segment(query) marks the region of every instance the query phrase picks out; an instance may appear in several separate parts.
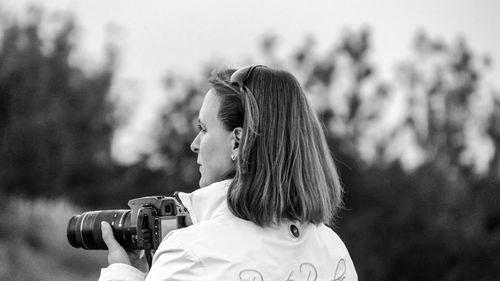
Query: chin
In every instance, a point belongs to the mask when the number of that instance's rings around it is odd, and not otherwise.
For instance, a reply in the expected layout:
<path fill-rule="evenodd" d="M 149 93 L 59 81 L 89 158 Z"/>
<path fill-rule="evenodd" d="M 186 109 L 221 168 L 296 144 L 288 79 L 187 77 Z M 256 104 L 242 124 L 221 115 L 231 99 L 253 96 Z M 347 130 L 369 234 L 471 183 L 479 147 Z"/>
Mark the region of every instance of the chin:
<path fill-rule="evenodd" d="M 223 180 L 223 178 L 219 177 L 207 177 L 202 175 L 199 181 L 199 187 L 202 188 L 210 185 L 216 182 Z"/>
<path fill-rule="evenodd" d="M 199 183 L 199 187 L 202 188 L 206 186 L 202 180 L 200 180 Z"/>
<path fill-rule="evenodd" d="M 202 176 L 199 181 L 199 187 L 202 188 L 207 186 L 211 184 L 212 182 L 206 179 Z"/>

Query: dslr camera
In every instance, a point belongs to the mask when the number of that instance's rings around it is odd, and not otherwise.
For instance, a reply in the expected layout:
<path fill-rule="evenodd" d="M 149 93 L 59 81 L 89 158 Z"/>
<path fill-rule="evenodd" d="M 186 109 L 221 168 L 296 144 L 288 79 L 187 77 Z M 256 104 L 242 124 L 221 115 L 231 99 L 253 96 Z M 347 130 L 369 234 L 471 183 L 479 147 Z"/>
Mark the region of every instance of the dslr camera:
<path fill-rule="evenodd" d="M 155 251 L 159 246 L 162 240 L 170 231 L 184 227 L 190 222 L 188 210 L 176 198 L 163 196 L 149 196 L 140 198 L 133 199 L 128 202 L 130 209 L 122 210 L 110 210 L 92 211 L 73 216 L 68 223 L 67 232 L 67 237 L 69 242 L 73 247 L 87 249 L 99 249 L 106 250 L 107 246 L 102 238 L 101 227 L 101 222 L 106 221 L 111 225 L 115 239 L 126 251 L 137 250 Z"/>

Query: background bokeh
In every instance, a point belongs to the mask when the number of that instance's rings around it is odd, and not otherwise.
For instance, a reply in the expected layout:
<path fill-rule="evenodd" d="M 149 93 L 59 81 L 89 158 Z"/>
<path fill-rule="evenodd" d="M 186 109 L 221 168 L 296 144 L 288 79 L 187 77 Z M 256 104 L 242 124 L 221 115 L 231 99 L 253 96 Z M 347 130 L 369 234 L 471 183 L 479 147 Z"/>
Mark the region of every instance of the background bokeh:
<path fill-rule="evenodd" d="M 489 36 L 499 35 L 498 27 L 490 23 L 491 10 L 500 11 L 491 1 L 479 1 L 484 12 L 462 20 L 464 25 L 480 22 L 483 27 L 465 34 L 449 34 L 437 24 L 436 31 L 420 27 L 400 36 L 405 42 L 377 40 L 377 29 L 384 16 L 379 13 L 373 24 L 354 17 L 360 23 L 341 29 L 337 26 L 339 18 L 315 20 L 312 10 L 295 11 L 304 14 L 312 24 L 295 25 L 289 9 L 299 6 L 284 1 L 258 6 L 243 2 L 228 4 L 227 18 L 213 18 L 221 32 L 211 36 L 199 31 L 199 45 L 180 45 L 182 29 L 202 24 L 194 10 L 189 22 L 178 22 L 173 33 L 166 27 L 140 25 L 149 14 L 128 18 L 120 25 L 119 15 L 128 7 L 151 4 L 123 4 L 112 11 L 104 3 L 94 20 L 107 15 L 118 21 L 105 27 L 90 24 L 89 14 L 77 12 L 86 5 L 78 4 L 64 8 L 49 1 L 39 1 L 36 5 L 0 2 L 0 280 L 97 280 L 100 268 L 106 265 L 105 252 L 72 249 L 66 241 L 66 224 L 72 215 L 87 210 L 125 208 L 128 200 L 136 197 L 194 190 L 198 181 L 198 167 L 189 146 L 195 134 L 194 122 L 208 85 L 206 79 L 214 68 L 258 63 L 286 69 L 296 75 L 325 126 L 329 143 L 345 188 L 346 207 L 339 216 L 336 230 L 349 249 L 361 280 L 496 280 L 500 274 L 500 100 L 498 66 L 499 53 L 491 48 L 500 36 L 495 37 L 490 45 L 473 31 L 484 32 Z M 255 12 L 256 21 L 274 20 L 275 30 L 258 25 L 242 27 L 237 23 L 243 12 Z M 355 0 L 355 7 L 344 4 L 346 13 L 397 12 L 394 8 L 365 6 Z M 457 18 L 451 5 L 448 10 L 428 10 L 429 19 Z M 175 4 L 157 4 L 137 11 L 153 13 L 154 7 L 167 7 L 165 14 L 175 13 Z M 254 33 L 260 34 L 252 45 L 242 47 L 237 41 Z M 319 15 L 331 7 L 324 2 L 312 1 Z M 165 40 L 176 47 L 157 52 L 151 45 L 163 45 Z M 127 34 L 127 26 L 138 26 L 143 37 Z M 412 17 L 396 13 L 393 17 L 404 26 Z M 400 51 L 395 45 L 407 47 L 390 61 L 386 50 Z M 105 30 L 100 40 L 89 38 L 96 27 Z M 301 32 L 294 40 L 284 23 Z M 158 65 L 130 63 L 131 52 L 135 61 L 155 61 Z M 417 2 L 406 2 L 418 12 L 427 15 Z M 90 40 L 95 46 L 92 52 L 83 48 Z M 285 15 L 264 12 L 282 8 Z M 321 34 L 330 28 L 327 40 Z M 148 67 L 162 72 L 158 77 Z M 223 9 L 212 3 L 214 11 Z M 198 63 L 186 57 L 198 57 Z"/>

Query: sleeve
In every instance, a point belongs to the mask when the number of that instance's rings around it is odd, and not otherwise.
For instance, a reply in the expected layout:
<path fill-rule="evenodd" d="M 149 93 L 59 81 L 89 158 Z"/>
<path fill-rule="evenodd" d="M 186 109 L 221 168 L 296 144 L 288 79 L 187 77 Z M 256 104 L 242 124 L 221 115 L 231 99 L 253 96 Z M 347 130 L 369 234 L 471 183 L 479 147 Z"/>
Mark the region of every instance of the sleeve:
<path fill-rule="evenodd" d="M 174 240 L 169 239 L 165 239 L 161 244 L 159 249 L 155 254 L 152 266 L 146 278 L 146 281 L 188 281 L 201 280 L 204 276 L 204 269 L 199 259 L 194 256 L 189 250 L 180 243 Z"/>
<path fill-rule="evenodd" d="M 116 263 L 110 265 L 106 268 L 101 269 L 101 273 L 98 281 L 143 281 L 147 274 L 143 272 L 130 265 L 120 263 Z"/>

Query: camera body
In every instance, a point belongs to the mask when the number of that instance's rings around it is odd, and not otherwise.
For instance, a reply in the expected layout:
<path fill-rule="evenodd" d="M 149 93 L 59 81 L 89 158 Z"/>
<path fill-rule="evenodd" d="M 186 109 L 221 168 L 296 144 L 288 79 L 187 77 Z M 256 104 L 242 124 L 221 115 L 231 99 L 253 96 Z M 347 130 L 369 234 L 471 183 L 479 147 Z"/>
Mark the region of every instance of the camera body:
<path fill-rule="evenodd" d="M 133 237 L 133 242 L 135 242 L 137 249 L 146 249 L 156 250 L 163 239 L 170 231 L 187 226 L 186 219 L 189 214 L 184 206 L 173 197 L 157 196 L 150 196 L 130 200 L 128 204 L 131 209 L 131 225 L 136 227 L 136 237 Z"/>
<path fill-rule="evenodd" d="M 92 211 L 73 216 L 68 223 L 67 234 L 68 240 L 71 245 L 76 248 L 93 249 L 108 249 L 102 238 L 101 227 L 101 222 L 106 221 L 111 225 L 115 239 L 127 250 L 156 250 L 159 246 L 163 238 L 171 231 L 179 228 L 186 227 L 189 223 L 189 214 L 186 208 L 174 197 L 158 196 L 149 196 L 130 200 L 128 203 L 130 210 L 114 210 Z"/>

